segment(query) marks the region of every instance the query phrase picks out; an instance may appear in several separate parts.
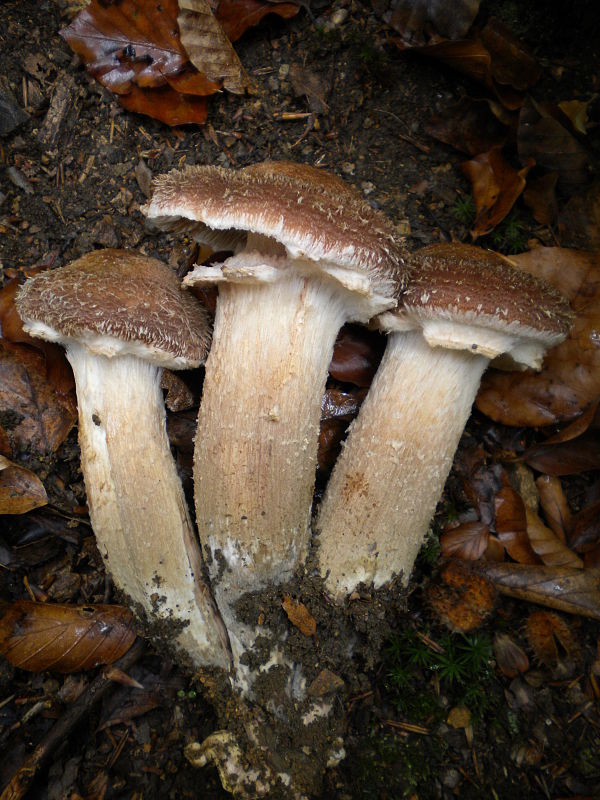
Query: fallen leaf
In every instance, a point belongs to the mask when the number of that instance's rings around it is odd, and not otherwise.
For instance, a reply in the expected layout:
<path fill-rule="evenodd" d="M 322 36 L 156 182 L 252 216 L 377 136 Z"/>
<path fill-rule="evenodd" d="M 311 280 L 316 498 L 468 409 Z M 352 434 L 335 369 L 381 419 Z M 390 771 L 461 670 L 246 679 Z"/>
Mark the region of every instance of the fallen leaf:
<path fill-rule="evenodd" d="M 520 599 L 570 613 L 600 619 L 600 569 L 580 569 L 572 567 L 551 567 L 543 565 L 533 565 L 502 563 L 480 560 L 475 562 L 469 562 L 469 567 L 479 575 L 486 577 L 500 593 Z"/>
<path fill-rule="evenodd" d="M 307 98 L 309 109 L 313 114 L 322 114 L 327 112 L 328 108 L 326 100 L 331 88 L 330 83 L 323 74 L 319 74 L 306 66 L 299 64 L 291 64 L 289 71 L 289 78 L 295 97 L 305 96 Z"/>
<path fill-rule="evenodd" d="M 380 363 L 386 344 L 386 339 L 380 334 L 355 325 L 346 325 L 341 330 L 337 337 L 331 362 L 329 366 L 329 375 L 339 381 L 345 383 L 351 383 L 360 387 L 369 387 Z"/>
<path fill-rule="evenodd" d="M 488 546 L 489 536 L 489 527 L 480 521 L 473 521 L 464 523 L 454 528 L 446 528 L 440 537 L 441 551 L 444 557 L 455 557 L 467 560 L 475 560 L 483 556 Z"/>
<path fill-rule="evenodd" d="M 583 194 L 573 195 L 559 213 L 559 230 L 561 243 L 565 246 L 594 251 L 600 250 L 600 182 L 596 181 Z"/>
<path fill-rule="evenodd" d="M 507 677 L 512 678 L 516 677 L 519 673 L 527 672 L 529 668 L 529 661 L 526 654 L 523 650 L 509 635 L 498 633 L 494 636 L 493 647 L 497 664 L 502 673 Z"/>
<path fill-rule="evenodd" d="M 589 121 L 587 111 L 590 101 L 584 102 L 577 100 L 572 100 L 568 101 L 563 101 L 558 103 L 558 107 L 568 118 L 574 129 L 583 135 L 587 134 L 587 128 Z"/>
<path fill-rule="evenodd" d="M 65 439 L 75 422 L 76 414 L 70 398 L 66 399 L 59 397 L 46 378 L 46 363 L 43 354 L 24 345 L 12 344 L 0 338 L 0 410 L 5 420 L 10 418 L 10 427 L 4 421 L 4 428 L 10 439 L 13 452 L 27 449 L 40 453 L 54 452 Z"/>
<path fill-rule="evenodd" d="M 538 427 L 571 420 L 589 407 L 600 395 L 600 254 L 560 248 L 540 247 L 509 259 L 514 266 L 544 279 L 560 290 L 570 301 L 576 316 L 567 340 L 547 353 L 541 372 L 506 373 L 490 369 L 484 376 L 476 401 L 476 408 L 496 421 L 506 425 Z"/>
<path fill-rule="evenodd" d="M 533 160 L 537 165 L 558 174 L 558 183 L 562 190 L 571 194 L 589 183 L 589 157 L 586 150 L 558 119 L 553 115 L 551 107 L 538 104 L 533 98 L 527 97 L 520 112 L 517 134 L 517 144 L 519 157 L 523 165 Z"/>
<path fill-rule="evenodd" d="M 213 13 L 209 0 L 178 0 L 179 11 L 177 18 L 182 44 L 192 64 L 212 81 L 233 93 L 242 94 L 251 88 L 251 82 L 222 26 Z"/>
<path fill-rule="evenodd" d="M 525 625 L 525 634 L 537 660 L 546 666 L 552 667 L 556 665 L 560 657 L 558 643 L 569 659 L 574 661 L 579 659 L 581 652 L 580 646 L 568 623 L 555 613 L 546 611 L 534 611 L 528 615 Z"/>
<path fill-rule="evenodd" d="M 518 172 L 505 160 L 500 147 L 493 147 L 489 151 L 461 164 L 461 169 L 471 182 L 477 215 L 471 234 L 473 239 L 490 233 L 507 215 L 525 187 L 525 178 L 534 163 L 532 159 Z"/>
<path fill-rule="evenodd" d="M 291 596 L 287 594 L 283 596 L 282 606 L 291 623 L 300 630 L 300 632 L 306 636 L 314 636 L 316 632 L 316 621 L 303 603 L 294 600 Z"/>
<path fill-rule="evenodd" d="M 465 633 L 480 627 L 494 607 L 495 593 L 493 586 L 486 578 L 472 572 L 464 561 L 449 561 L 440 572 L 441 583 L 433 583 L 429 585 L 427 595 L 429 603 L 440 618 L 451 630 Z"/>
<path fill-rule="evenodd" d="M 537 514 L 527 508 L 527 534 L 532 548 L 546 566 L 561 566 L 577 568 L 583 568 L 583 561 L 559 539 L 550 528 L 546 527 Z"/>
<path fill-rule="evenodd" d="M 216 16 L 231 42 L 237 41 L 248 28 L 255 26 L 267 15 L 273 13 L 284 19 L 289 19 L 298 14 L 300 3 L 281 2 L 277 0 L 275 4 L 261 0 L 217 0 L 211 0 L 211 4 L 216 5 Z"/>
<path fill-rule="evenodd" d="M 570 475 L 600 468 L 600 434 L 589 432 L 578 438 L 555 444 L 544 444 L 535 445 L 527 450 L 523 457 L 526 462 L 535 469 L 553 476 Z"/>
<path fill-rule="evenodd" d="M 528 177 L 527 184 L 523 194 L 523 202 L 530 209 L 535 220 L 542 225 L 552 225 L 556 222 L 558 215 L 558 203 L 556 197 L 556 187 L 558 175 L 555 171 L 550 173 L 532 178 Z"/>
<path fill-rule="evenodd" d="M 527 531 L 527 510 L 520 495 L 510 486 L 505 486 L 495 495 L 495 515 L 497 536 L 509 555 L 517 562 L 525 564 L 537 564 L 540 560 L 531 547 Z"/>
<path fill-rule="evenodd" d="M 24 514 L 31 510 L 47 504 L 48 500 L 44 486 L 37 476 L 29 470 L 14 464 L 0 454 L 0 514 Z"/>
<path fill-rule="evenodd" d="M 468 155 L 473 156 L 486 152 L 493 148 L 502 146 L 507 139 L 507 128 L 502 125 L 491 111 L 488 101 L 464 96 L 458 101 L 430 119 L 425 125 L 425 129 L 428 134 L 441 141 Z"/>
<path fill-rule="evenodd" d="M 491 56 L 491 75 L 498 84 L 507 85 L 521 92 L 525 92 L 538 81 L 542 73 L 541 66 L 521 40 L 513 34 L 511 30 L 498 19 L 491 17 L 481 30 L 479 37 Z"/>
<path fill-rule="evenodd" d="M 401 33 L 407 41 L 417 41 L 424 42 L 426 33 L 433 30 L 438 34 L 449 39 L 457 39 L 466 35 L 471 27 L 479 9 L 480 0 L 460 0 L 450 3 L 432 3 L 427 0 L 401 0 L 396 4 L 389 24 L 395 30 Z"/>
<path fill-rule="evenodd" d="M 100 664 L 112 663 L 121 657 L 131 646 L 136 637 L 133 616 L 129 610 L 120 606 L 102 605 L 75 605 L 40 603 L 22 600 L 12 604 L 0 620 L 0 653 L 15 667 L 36 672 L 51 670 L 64 673 L 90 669 Z"/>
<path fill-rule="evenodd" d="M 569 539 L 569 545 L 575 550 L 580 553 L 587 552 L 595 546 L 600 537 L 600 502 L 596 502 L 584 508 L 572 517 L 571 522 L 571 529 Z"/>
<path fill-rule="evenodd" d="M 547 522 L 554 533 L 564 544 L 567 540 L 567 536 L 571 529 L 571 514 L 566 497 L 563 491 L 561 482 L 558 478 L 548 475 L 540 475 L 535 482 L 539 493 L 540 504 Z"/>

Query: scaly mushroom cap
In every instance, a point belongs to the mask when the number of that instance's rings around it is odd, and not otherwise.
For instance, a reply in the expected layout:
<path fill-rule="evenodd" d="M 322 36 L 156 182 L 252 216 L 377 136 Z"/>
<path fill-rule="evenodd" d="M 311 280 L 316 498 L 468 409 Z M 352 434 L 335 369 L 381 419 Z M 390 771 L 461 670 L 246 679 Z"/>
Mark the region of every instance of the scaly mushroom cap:
<path fill-rule="evenodd" d="M 153 197 L 143 210 L 150 220 L 163 229 L 187 231 L 203 242 L 216 246 L 236 246 L 244 242 L 246 233 L 253 233 L 272 238 L 284 246 L 291 257 L 304 259 L 317 265 L 322 263 L 367 276 L 371 293 L 390 296 L 398 282 L 404 287 L 403 243 L 392 223 L 364 202 L 360 196 L 338 178 L 308 166 L 283 162 L 267 162 L 237 171 L 211 166 L 195 166 L 173 171 L 156 179 Z"/>
<path fill-rule="evenodd" d="M 379 326 L 389 331 L 422 328 L 429 345 L 469 350 L 494 358 L 505 351 L 516 365 L 539 367 L 542 352 L 562 341 L 568 332 L 573 316 L 567 300 L 557 290 L 538 278 L 515 269 L 500 255 L 474 246 L 457 243 L 428 245 L 409 257 L 410 278 L 408 286 L 401 295 L 398 309 L 382 314 L 378 320 Z M 505 350 L 503 344 L 507 336 L 516 343 Z"/>
<path fill-rule="evenodd" d="M 169 267 L 155 259 L 124 250 L 107 249 L 90 252 L 66 266 L 45 272 L 27 281 L 20 289 L 16 299 L 17 309 L 29 334 L 66 345 L 75 340 L 85 344 L 92 352 L 109 356 L 128 353 L 138 355 L 162 367 L 175 368 L 194 368 L 205 361 L 210 341 L 210 328 L 207 310 L 193 297 L 182 289 L 176 275 Z"/>

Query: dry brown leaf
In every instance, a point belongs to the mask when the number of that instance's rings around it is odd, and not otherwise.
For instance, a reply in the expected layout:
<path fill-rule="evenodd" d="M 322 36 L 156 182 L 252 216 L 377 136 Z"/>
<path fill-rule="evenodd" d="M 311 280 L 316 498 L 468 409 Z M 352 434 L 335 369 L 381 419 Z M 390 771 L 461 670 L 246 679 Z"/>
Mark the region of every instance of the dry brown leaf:
<path fill-rule="evenodd" d="M 461 38 L 467 34 L 478 12 L 480 0 L 460 0 L 450 3 L 432 3 L 428 0 L 400 0 L 395 6 L 389 25 L 395 30 L 402 34 L 406 41 L 424 42 L 426 33 L 433 29 L 438 35 L 452 39 Z"/>
<path fill-rule="evenodd" d="M 556 476 L 576 474 L 587 471 L 600 469 L 600 435 L 594 432 L 589 432 L 578 438 L 555 444 L 539 444 L 528 449 L 523 456 L 525 461 L 536 470 Z"/>
<path fill-rule="evenodd" d="M 542 225 L 550 225 L 554 224 L 558 216 L 558 203 L 556 197 L 556 187 L 558 176 L 557 172 L 553 172 L 533 178 L 528 178 L 526 187 L 523 194 L 523 202 L 530 209 L 535 220 Z"/>
<path fill-rule="evenodd" d="M 488 546 L 489 538 L 489 527 L 480 521 L 470 521 L 453 528 L 446 528 L 440 538 L 441 550 L 444 557 L 455 557 L 467 560 L 475 560 L 483 556 Z"/>
<path fill-rule="evenodd" d="M 572 567 L 549 567 L 545 565 L 533 565 L 502 563 L 480 560 L 476 562 L 469 562 L 470 567 L 478 574 L 487 578 L 500 593 L 513 597 L 570 613 L 600 619 L 600 569 L 580 569 Z"/>
<path fill-rule="evenodd" d="M 526 672 L 529 668 L 529 661 L 524 651 L 509 635 L 498 633 L 494 636 L 493 646 L 497 664 L 502 673 L 507 677 L 514 678 L 520 673 Z"/>
<path fill-rule="evenodd" d="M 290 621 L 297 628 L 306 636 L 314 636 L 316 632 L 316 622 L 304 604 L 298 601 L 294 600 L 291 596 L 286 594 L 282 600 L 282 606 Z"/>
<path fill-rule="evenodd" d="M 495 507 L 496 531 L 499 540 L 511 557 L 520 563 L 527 564 L 537 564 L 540 560 L 532 549 L 527 533 L 527 523 L 526 508 L 521 497 L 512 487 L 507 485 L 496 494 L 494 503 Z"/>
<path fill-rule="evenodd" d="M 0 411 L 11 418 L 10 429 L 5 423 L 5 429 L 11 442 L 13 453 L 26 448 L 41 453 L 54 452 L 65 439 L 75 422 L 76 413 L 70 398 L 60 398 L 46 378 L 46 362 L 43 354 L 24 345 L 12 344 L 0 338 Z"/>
<path fill-rule="evenodd" d="M 560 112 L 539 104 L 529 96 L 525 101 L 520 113 L 517 134 L 517 147 L 522 164 L 528 163 L 532 160 L 539 166 L 558 174 L 558 183 L 562 190 L 571 194 L 589 183 L 589 157 L 585 149 L 557 118 Z"/>
<path fill-rule="evenodd" d="M 65 673 L 88 669 L 117 660 L 130 648 L 136 636 L 132 613 L 122 606 L 100 605 L 74 605 L 37 603 L 21 600 L 12 604 L 0 620 L 0 653 L 15 667 L 35 672 L 49 670 Z"/>
<path fill-rule="evenodd" d="M 461 169 L 471 182 L 477 215 L 471 234 L 473 239 L 490 233 L 507 215 L 525 187 L 525 178 L 534 162 L 530 160 L 525 167 L 517 171 L 505 160 L 500 147 L 493 147 L 489 151 L 461 164 Z"/>
<path fill-rule="evenodd" d="M 449 561 L 440 572 L 441 583 L 433 583 L 428 586 L 427 595 L 430 604 L 443 623 L 453 631 L 467 632 L 480 627 L 494 607 L 495 593 L 492 585 L 486 578 L 472 572 L 464 561 Z"/>
<path fill-rule="evenodd" d="M 550 528 L 546 527 L 536 513 L 527 508 L 527 532 L 530 544 L 535 553 L 539 556 L 544 564 L 548 566 L 561 566 L 577 568 L 583 568 L 583 561 L 559 539 Z"/>
<path fill-rule="evenodd" d="M 441 141 L 470 156 L 475 156 L 494 147 L 502 146 L 507 139 L 507 131 L 490 109 L 488 101 L 464 96 L 457 102 L 453 104 L 427 122 L 425 129 L 428 134 Z"/>
<path fill-rule="evenodd" d="M 572 100 L 568 101 L 563 101 L 558 103 L 558 107 L 568 118 L 574 129 L 583 135 L 587 134 L 587 128 L 589 121 L 587 110 L 591 101 L 584 102 L 577 100 Z"/>
<path fill-rule="evenodd" d="M 568 339 L 547 353 L 541 372 L 505 373 L 490 369 L 484 376 L 476 402 L 477 408 L 497 422 L 517 426 L 543 426 L 573 419 L 589 407 L 600 395 L 600 254 L 560 248 L 538 248 L 511 258 L 511 262 L 517 267 L 544 279 L 558 288 L 570 301 L 576 316 Z"/>
<path fill-rule="evenodd" d="M 535 611 L 528 615 L 525 625 L 525 634 L 537 660 L 544 665 L 551 667 L 555 666 L 560 658 L 558 642 L 569 659 L 574 661 L 579 658 L 581 651 L 579 643 L 568 623 L 558 615 L 552 612 L 544 611 Z"/>
<path fill-rule="evenodd" d="M 0 514 L 22 514 L 47 504 L 48 500 L 44 486 L 38 477 L 31 470 L 16 465 L 0 454 Z"/>
<path fill-rule="evenodd" d="M 242 94 L 251 88 L 251 82 L 222 26 L 213 13 L 209 0 L 178 0 L 179 12 L 177 18 L 182 44 L 192 64 L 212 81 L 222 84 L 224 88 L 234 93 Z"/>
<path fill-rule="evenodd" d="M 540 504 L 550 528 L 562 542 L 566 543 L 568 534 L 571 528 L 571 514 L 566 497 L 563 491 L 561 482 L 557 477 L 547 475 L 537 477 L 536 484 L 539 494 Z"/>
<path fill-rule="evenodd" d="M 491 74 L 497 84 L 510 86 L 519 91 L 524 92 L 538 81 L 542 72 L 542 68 L 521 40 L 516 36 L 500 20 L 491 17 L 478 35 L 491 56 Z"/>

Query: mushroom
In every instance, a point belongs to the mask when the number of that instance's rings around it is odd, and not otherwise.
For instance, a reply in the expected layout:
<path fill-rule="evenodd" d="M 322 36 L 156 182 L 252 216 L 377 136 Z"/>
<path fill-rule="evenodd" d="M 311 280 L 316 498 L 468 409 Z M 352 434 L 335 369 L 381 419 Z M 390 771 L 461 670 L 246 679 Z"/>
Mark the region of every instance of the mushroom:
<path fill-rule="evenodd" d="M 182 290 L 174 273 L 160 261 L 125 251 L 107 249 L 91 252 L 67 266 L 40 274 L 24 283 L 15 301 L 26 331 L 33 336 L 63 344 L 74 372 L 78 403 L 81 462 L 87 492 L 90 517 L 100 551 L 117 587 L 127 595 L 134 607 L 153 621 L 169 621 L 169 633 L 178 649 L 195 665 L 229 665 L 228 636 L 203 577 L 202 558 L 166 434 L 164 402 L 160 388 L 161 368 L 182 369 L 197 367 L 206 357 L 211 333 L 206 312 L 199 302 Z"/>
<path fill-rule="evenodd" d="M 208 359 L 196 440 L 194 471 L 197 522 L 220 609 L 244 592 L 286 580 L 304 560 L 308 550 L 310 514 L 314 486 L 321 401 L 336 335 L 346 320 L 367 322 L 371 317 L 395 306 L 394 292 L 403 275 L 402 244 L 393 225 L 337 177 L 308 166 L 283 162 L 267 162 L 238 171 L 209 167 L 192 167 L 157 178 L 153 197 L 144 210 L 150 220 L 164 229 L 185 230 L 216 247 L 235 246 L 236 253 L 219 266 L 197 267 L 183 281 L 187 286 L 217 282 L 219 290 L 212 346 Z"/>
<path fill-rule="evenodd" d="M 566 299 L 542 281 L 512 268 L 501 256 L 467 244 L 439 244 L 422 248 L 409 259 L 411 278 L 396 310 L 379 316 L 377 325 L 390 333 L 384 357 L 332 473 L 317 519 L 320 570 L 329 592 L 340 602 L 362 582 L 380 587 L 397 574 L 406 585 L 440 497 L 484 370 L 492 359 L 514 368 L 540 368 L 545 351 L 565 339 L 572 316 Z"/>

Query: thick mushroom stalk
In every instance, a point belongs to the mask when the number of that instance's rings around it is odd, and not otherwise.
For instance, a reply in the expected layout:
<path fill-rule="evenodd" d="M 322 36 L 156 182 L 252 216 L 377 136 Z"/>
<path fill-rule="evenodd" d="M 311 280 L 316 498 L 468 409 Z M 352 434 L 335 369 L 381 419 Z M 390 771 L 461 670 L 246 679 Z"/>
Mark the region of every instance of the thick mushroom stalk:
<path fill-rule="evenodd" d="M 375 314 L 395 306 L 394 293 L 401 278 L 402 249 L 392 225 L 338 179 L 304 166 L 272 163 L 236 172 L 209 167 L 191 168 L 159 177 L 146 214 L 164 227 L 180 229 L 187 219 L 189 231 L 202 240 L 226 242 L 232 231 L 244 232 L 235 256 L 218 267 L 198 267 L 185 279 L 185 284 L 219 283 L 219 294 L 212 346 L 209 356 L 199 417 L 194 469 L 197 521 L 219 607 L 231 606 L 242 593 L 287 580 L 306 556 L 310 538 L 310 512 L 314 485 L 321 398 L 338 329 L 348 320 L 367 321 Z"/>
<path fill-rule="evenodd" d="M 64 344 L 74 372 L 78 402 L 81 460 L 91 518 L 99 549 L 117 587 L 128 596 L 135 609 L 153 623 L 169 624 L 161 631 L 194 666 L 208 665 L 229 666 L 228 636 L 203 578 L 201 555 L 167 437 L 160 379 L 163 365 L 178 368 L 195 366 L 206 356 L 207 322 L 202 307 L 181 291 L 175 275 L 161 262 L 122 251 L 97 251 L 68 266 L 40 275 L 24 284 L 16 302 L 26 330 L 32 335 Z M 184 345 L 175 344 L 175 336 L 181 336 Z"/>
<path fill-rule="evenodd" d="M 332 595 L 340 602 L 362 582 L 378 588 L 396 576 L 406 585 L 448 475 L 459 440 L 469 415 L 483 373 L 490 360 L 502 357 L 515 368 L 540 367 L 545 350 L 563 340 L 569 328 L 570 312 L 565 299 L 541 281 L 512 269 L 501 257 L 474 247 L 450 244 L 426 247 L 411 258 L 411 280 L 397 310 L 380 316 L 379 325 L 390 332 L 384 357 L 331 476 L 317 519 L 320 570 Z"/>

